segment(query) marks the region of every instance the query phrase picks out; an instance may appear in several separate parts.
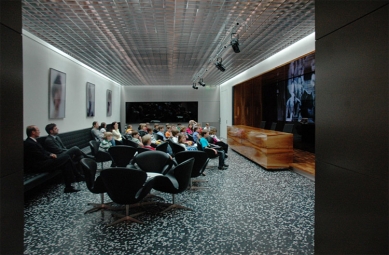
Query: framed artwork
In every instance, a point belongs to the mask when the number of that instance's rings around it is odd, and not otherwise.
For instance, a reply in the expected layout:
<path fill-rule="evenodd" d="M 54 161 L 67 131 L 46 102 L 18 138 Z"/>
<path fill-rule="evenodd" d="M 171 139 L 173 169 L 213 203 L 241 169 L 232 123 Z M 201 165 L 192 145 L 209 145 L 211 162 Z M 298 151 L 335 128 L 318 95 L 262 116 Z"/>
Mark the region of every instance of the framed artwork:
<path fill-rule="evenodd" d="M 94 117 L 95 115 L 95 85 L 91 83 L 87 82 L 86 85 L 86 109 L 87 117 Z"/>
<path fill-rule="evenodd" d="M 66 73 L 50 68 L 49 83 L 49 119 L 56 119 L 65 118 L 66 91 Z"/>
<path fill-rule="evenodd" d="M 107 101 L 106 99 L 107 104 L 106 102 L 107 108 L 106 108 L 107 110 L 107 116 L 111 116 L 112 114 L 112 92 L 111 90 L 107 90 L 107 96 L 106 94 Z"/>

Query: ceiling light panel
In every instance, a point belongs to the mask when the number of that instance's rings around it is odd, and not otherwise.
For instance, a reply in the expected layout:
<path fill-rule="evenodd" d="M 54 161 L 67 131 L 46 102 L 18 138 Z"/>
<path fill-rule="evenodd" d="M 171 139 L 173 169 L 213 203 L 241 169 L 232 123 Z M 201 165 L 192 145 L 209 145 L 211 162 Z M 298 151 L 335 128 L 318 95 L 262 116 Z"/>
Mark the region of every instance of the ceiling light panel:
<path fill-rule="evenodd" d="M 208 69 L 203 76 L 209 84 L 218 85 L 306 36 L 314 31 L 314 0 L 289 0 L 237 1 L 221 0 L 205 1 L 183 0 L 104 0 L 100 1 L 68 0 L 23 0 L 23 28 L 122 85 L 177 85 L 190 84 L 198 73 Z M 231 40 L 231 33 L 239 33 L 240 53 L 235 55 L 231 47 L 223 48 Z M 222 73 L 213 66 L 217 57 L 223 57 L 223 64 L 227 69 Z"/>

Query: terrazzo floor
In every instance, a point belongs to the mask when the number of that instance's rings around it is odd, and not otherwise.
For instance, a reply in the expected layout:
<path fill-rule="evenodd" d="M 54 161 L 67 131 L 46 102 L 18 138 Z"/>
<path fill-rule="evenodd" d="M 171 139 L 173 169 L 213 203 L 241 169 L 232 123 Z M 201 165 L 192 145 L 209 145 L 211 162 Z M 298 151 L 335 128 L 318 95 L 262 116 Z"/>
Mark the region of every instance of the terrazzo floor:
<path fill-rule="evenodd" d="M 314 182 L 291 171 L 267 171 L 231 150 L 227 162 L 231 166 L 224 171 L 210 169 L 206 171 L 206 176 L 201 178 L 209 181 L 198 184 L 210 188 L 203 190 L 189 190 L 176 196 L 176 202 L 193 209 L 193 211 L 175 210 L 162 214 L 158 213 L 162 208 L 155 206 L 133 209 L 147 212 L 137 217 L 143 224 L 125 222 L 110 227 L 106 226 L 114 220 L 110 211 L 101 211 L 84 215 L 84 211 L 90 208 L 88 202 L 99 202 L 100 197 L 89 192 L 84 183 L 79 184 L 82 191 L 70 194 L 63 194 L 63 185 L 59 183 L 51 183 L 32 195 L 26 196 L 25 207 L 25 229 L 24 246 L 25 254 L 136 254 L 310 254 L 314 254 Z M 152 191 L 167 200 L 171 202 L 171 195 Z M 110 200 L 106 195 L 106 201 Z"/>

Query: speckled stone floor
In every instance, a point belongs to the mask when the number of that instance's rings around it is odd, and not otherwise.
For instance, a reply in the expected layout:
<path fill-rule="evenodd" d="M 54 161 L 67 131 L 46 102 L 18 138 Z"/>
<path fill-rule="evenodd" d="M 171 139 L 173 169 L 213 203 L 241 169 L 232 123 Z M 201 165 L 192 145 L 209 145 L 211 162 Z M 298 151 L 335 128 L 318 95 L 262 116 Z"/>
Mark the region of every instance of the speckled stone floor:
<path fill-rule="evenodd" d="M 80 184 L 81 192 L 70 194 L 63 194 L 63 184 L 55 183 L 47 185 L 40 191 L 26 197 L 25 206 L 25 229 L 24 246 L 25 254 L 136 254 L 287 254 L 314 254 L 314 182 L 291 171 L 267 171 L 236 153 L 230 150 L 227 162 L 230 166 L 226 171 L 208 169 L 205 177 L 200 177 L 209 181 L 198 184 L 210 188 L 203 190 L 189 190 L 176 196 L 176 202 L 193 209 L 193 211 L 175 210 L 159 214 L 161 208 L 156 206 L 135 209 L 147 212 L 137 217 L 143 224 L 125 222 L 109 227 L 105 226 L 114 220 L 109 211 L 99 212 L 83 215 L 88 208 L 87 202 L 99 202 L 99 196 L 90 193 L 84 183 Z M 152 191 L 163 197 L 167 201 L 171 201 L 171 195 Z M 110 200 L 106 195 L 106 201 Z"/>

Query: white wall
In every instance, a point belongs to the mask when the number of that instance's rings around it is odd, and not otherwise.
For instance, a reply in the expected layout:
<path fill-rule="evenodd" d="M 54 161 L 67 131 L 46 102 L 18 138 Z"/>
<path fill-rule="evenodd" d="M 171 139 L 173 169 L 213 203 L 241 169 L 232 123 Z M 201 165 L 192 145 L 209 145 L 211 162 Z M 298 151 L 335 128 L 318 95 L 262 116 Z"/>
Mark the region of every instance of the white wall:
<path fill-rule="evenodd" d="M 207 121 L 218 127 L 220 114 L 220 99 L 219 86 L 211 86 L 201 87 L 200 85 L 198 90 L 192 89 L 192 85 L 183 85 L 165 86 L 161 85 L 151 86 L 144 86 L 141 85 L 137 86 L 123 86 L 121 96 L 121 122 L 125 124 L 125 102 L 175 102 L 198 101 L 198 121 L 204 125 Z"/>
<path fill-rule="evenodd" d="M 232 117 L 233 107 L 233 86 L 257 76 L 267 72 L 275 68 L 291 61 L 315 50 L 315 35 L 314 33 L 310 35 L 281 51 L 272 56 L 224 83 L 220 85 L 221 100 L 220 101 L 220 109 L 222 109 L 221 116 L 220 132 L 219 133 L 220 137 L 227 138 L 227 126 L 232 125 L 233 121 L 233 115 Z"/>
<path fill-rule="evenodd" d="M 91 127 L 93 121 L 105 122 L 109 123 L 120 120 L 120 85 L 99 74 L 71 57 L 65 54 L 26 31 L 23 31 L 23 64 L 24 114 L 23 118 L 24 122 L 23 133 L 25 133 L 25 127 L 32 124 L 37 125 L 41 130 L 41 136 L 47 135 L 43 128 L 49 123 L 55 122 L 60 129 L 60 132 L 66 132 Z M 65 119 L 48 119 L 49 91 L 49 71 L 50 67 L 65 73 L 66 73 L 66 98 Z M 94 117 L 86 117 L 86 83 L 89 82 L 95 84 L 95 96 L 96 100 Z M 112 116 L 106 117 L 106 93 L 107 89 L 112 90 L 113 97 L 112 100 Z"/>

